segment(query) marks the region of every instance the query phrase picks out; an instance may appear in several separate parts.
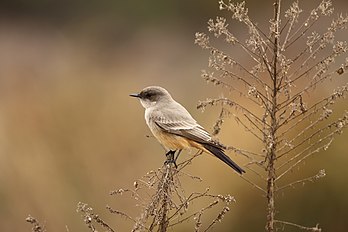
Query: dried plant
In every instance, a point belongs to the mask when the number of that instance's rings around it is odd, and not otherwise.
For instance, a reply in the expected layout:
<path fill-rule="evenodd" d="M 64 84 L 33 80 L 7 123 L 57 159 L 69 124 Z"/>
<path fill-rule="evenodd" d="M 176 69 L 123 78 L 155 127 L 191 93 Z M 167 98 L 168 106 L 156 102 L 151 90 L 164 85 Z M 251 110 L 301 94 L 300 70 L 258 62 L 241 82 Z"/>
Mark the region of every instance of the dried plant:
<path fill-rule="evenodd" d="M 229 195 L 225 196 L 211 194 L 209 187 L 202 192 L 194 192 L 186 194 L 181 183 L 182 179 L 186 177 L 193 181 L 202 181 L 199 177 L 193 176 L 183 171 L 184 168 L 191 163 L 193 159 L 202 153 L 200 152 L 191 158 L 179 164 L 177 169 L 172 163 L 163 164 L 163 167 L 155 171 L 150 171 L 142 178 L 134 182 L 134 189 L 119 189 L 111 192 L 111 195 L 122 195 L 128 192 L 137 202 L 137 206 L 141 208 L 140 216 L 133 218 L 126 213 L 107 206 L 107 209 L 111 212 L 134 222 L 134 226 L 132 231 L 159 231 L 161 232 L 174 229 L 179 225 L 191 221 L 193 225 L 192 231 L 209 231 L 216 223 L 220 222 L 229 210 L 228 205 L 235 201 L 233 197 Z M 203 223 L 204 214 L 210 209 L 218 207 L 220 205 L 221 207 L 220 211 L 216 217 L 210 220 L 206 218 Z M 197 210 L 192 209 L 193 203 L 201 200 L 209 202 L 206 206 L 201 207 Z M 200 205 L 203 205 L 201 201 Z"/>
<path fill-rule="evenodd" d="M 77 212 L 79 212 L 81 213 L 85 223 L 90 230 L 90 231 L 97 232 L 98 230 L 96 229 L 97 225 L 98 225 L 106 230 L 106 231 L 113 232 L 115 231 L 102 219 L 101 219 L 99 215 L 94 213 L 92 208 L 85 203 L 79 202 L 77 206 Z"/>
<path fill-rule="evenodd" d="M 283 12 L 281 6 L 281 0 L 274 0 L 274 17 L 270 21 L 270 31 L 264 31 L 250 18 L 245 3 L 235 3 L 230 0 L 226 2 L 219 0 L 220 10 L 228 11 L 233 19 L 245 25 L 248 32 L 248 38 L 244 41 L 237 38 L 230 30 L 226 18 L 220 17 L 208 21 L 208 31 L 214 35 L 215 39 L 204 33 L 196 33 L 195 43 L 210 52 L 209 63 L 210 70 L 202 72 L 202 77 L 208 82 L 227 89 L 231 95 L 238 94 L 236 99 L 221 97 L 200 102 L 198 108 L 203 109 L 208 106 L 221 105 L 222 109 L 218 120 L 214 127 L 215 134 L 219 133 L 225 117 L 231 117 L 258 141 L 262 149 L 257 152 L 232 146 L 229 149 L 246 157 L 248 161 L 245 166 L 249 174 L 248 178 L 244 176 L 242 178 L 262 192 L 267 200 L 267 220 L 266 227 L 267 231 L 275 231 L 277 223 L 283 227 L 287 225 L 310 231 L 322 231 L 319 227 L 306 227 L 297 224 L 276 219 L 276 194 L 285 189 L 302 183 L 315 181 L 325 176 L 325 170 L 321 170 L 314 176 L 290 182 L 284 178 L 297 168 L 307 159 L 320 151 L 329 149 L 334 137 L 342 133 L 348 122 L 348 111 L 344 112 L 342 116 L 333 116 L 333 106 L 337 101 L 346 97 L 348 90 L 348 84 L 340 85 L 328 95 L 317 100 L 314 90 L 328 82 L 335 80 L 339 83 L 342 76 L 346 76 L 348 65 L 348 58 L 343 59 L 348 49 L 347 42 L 336 40 L 340 31 L 347 29 L 348 17 L 341 14 L 333 16 L 334 9 L 330 0 L 323 0 L 307 16 L 303 16 L 299 1 L 293 2 L 289 9 Z M 249 57 L 248 64 L 240 61 L 221 49 L 213 45 L 213 40 L 221 39 L 234 49 L 242 51 Z M 322 26 L 318 31 L 314 30 L 319 23 L 331 22 L 324 32 Z M 254 176 L 262 181 L 254 181 Z M 343 60 L 340 65 L 335 64 Z M 313 94 L 315 99 L 310 99 Z"/>
<path fill-rule="evenodd" d="M 236 200 L 230 195 L 223 196 L 211 194 L 208 187 L 202 192 L 194 192 L 186 194 L 181 183 L 182 178 L 186 177 L 193 181 L 202 182 L 201 178 L 188 174 L 182 170 L 191 163 L 194 158 L 202 154 L 201 150 L 192 157 L 178 164 L 176 168 L 172 162 L 166 162 L 162 167 L 155 171 L 150 171 L 140 179 L 134 182 L 133 189 L 120 189 L 111 191 L 110 195 L 117 196 L 128 194 L 137 202 L 136 206 L 141 210 L 139 217 L 133 217 L 126 212 L 106 206 L 106 209 L 111 213 L 117 215 L 126 220 L 131 220 L 134 224 L 132 232 L 149 231 L 156 231 L 163 232 L 175 228 L 180 225 L 191 221 L 193 227 L 192 231 L 210 231 L 216 223 L 221 222 L 225 215 L 230 210 L 228 206 Z M 97 231 L 98 227 L 110 232 L 116 231 L 98 215 L 94 213 L 92 208 L 88 205 L 80 202 L 77 207 L 77 212 L 81 213 L 83 219 L 85 223 L 90 231 Z M 219 207 L 222 207 L 214 219 L 204 218 L 204 214 L 211 209 Z M 199 210 L 191 209 L 195 202 L 204 201 L 198 204 L 202 206 Z"/>
<path fill-rule="evenodd" d="M 46 228 L 45 230 L 44 226 L 42 226 L 38 220 L 30 215 L 25 219 L 25 220 L 32 225 L 32 231 L 35 232 L 46 232 Z"/>

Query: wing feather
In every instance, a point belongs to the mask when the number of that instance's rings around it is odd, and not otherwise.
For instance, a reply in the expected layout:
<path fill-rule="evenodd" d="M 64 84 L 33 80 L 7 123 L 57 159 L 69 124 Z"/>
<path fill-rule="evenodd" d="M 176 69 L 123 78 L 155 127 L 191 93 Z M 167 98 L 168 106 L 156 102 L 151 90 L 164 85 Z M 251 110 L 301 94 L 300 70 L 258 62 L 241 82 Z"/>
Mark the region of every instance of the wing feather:
<path fill-rule="evenodd" d="M 173 134 L 187 138 L 199 143 L 208 143 L 210 144 L 212 142 L 210 134 L 201 126 L 194 121 L 187 121 L 183 120 L 173 121 L 166 119 L 162 117 L 158 117 L 152 119 L 158 127 L 167 132 Z"/>

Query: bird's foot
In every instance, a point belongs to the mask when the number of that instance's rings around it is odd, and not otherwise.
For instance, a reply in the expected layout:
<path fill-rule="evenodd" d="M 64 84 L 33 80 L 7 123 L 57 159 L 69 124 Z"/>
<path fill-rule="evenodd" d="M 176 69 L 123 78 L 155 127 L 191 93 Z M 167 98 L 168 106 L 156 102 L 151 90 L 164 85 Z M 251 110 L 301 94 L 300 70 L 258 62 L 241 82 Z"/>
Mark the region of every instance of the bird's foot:
<path fill-rule="evenodd" d="M 169 150 L 166 154 L 166 156 L 167 160 L 163 163 L 166 165 L 170 164 L 174 164 L 174 165 L 177 170 L 176 158 L 175 160 L 174 157 L 176 151 Z"/>

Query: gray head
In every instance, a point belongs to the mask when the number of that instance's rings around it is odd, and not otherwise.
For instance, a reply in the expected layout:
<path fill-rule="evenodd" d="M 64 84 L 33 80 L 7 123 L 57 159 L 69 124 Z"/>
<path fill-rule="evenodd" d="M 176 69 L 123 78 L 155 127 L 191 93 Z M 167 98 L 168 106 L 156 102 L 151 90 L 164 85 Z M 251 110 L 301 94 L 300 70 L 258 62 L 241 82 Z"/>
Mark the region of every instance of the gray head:
<path fill-rule="evenodd" d="M 148 108 L 157 104 L 166 103 L 167 103 L 173 100 L 171 96 L 168 92 L 168 91 L 161 87 L 157 86 L 151 86 L 144 88 L 140 93 L 136 94 L 130 94 L 130 96 L 139 98 L 141 103 L 144 108 Z"/>

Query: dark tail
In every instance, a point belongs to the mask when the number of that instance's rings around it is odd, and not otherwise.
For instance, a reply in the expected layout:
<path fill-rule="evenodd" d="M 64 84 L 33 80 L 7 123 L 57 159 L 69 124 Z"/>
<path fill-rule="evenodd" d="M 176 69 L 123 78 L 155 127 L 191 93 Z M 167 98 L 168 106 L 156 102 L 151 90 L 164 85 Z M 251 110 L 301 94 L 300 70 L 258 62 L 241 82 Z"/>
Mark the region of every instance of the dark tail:
<path fill-rule="evenodd" d="M 202 144 L 205 149 L 206 149 L 215 156 L 232 168 L 237 172 L 240 174 L 242 174 L 246 172 L 234 162 L 226 155 L 224 154 L 223 149 L 213 145 L 209 144 Z"/>

